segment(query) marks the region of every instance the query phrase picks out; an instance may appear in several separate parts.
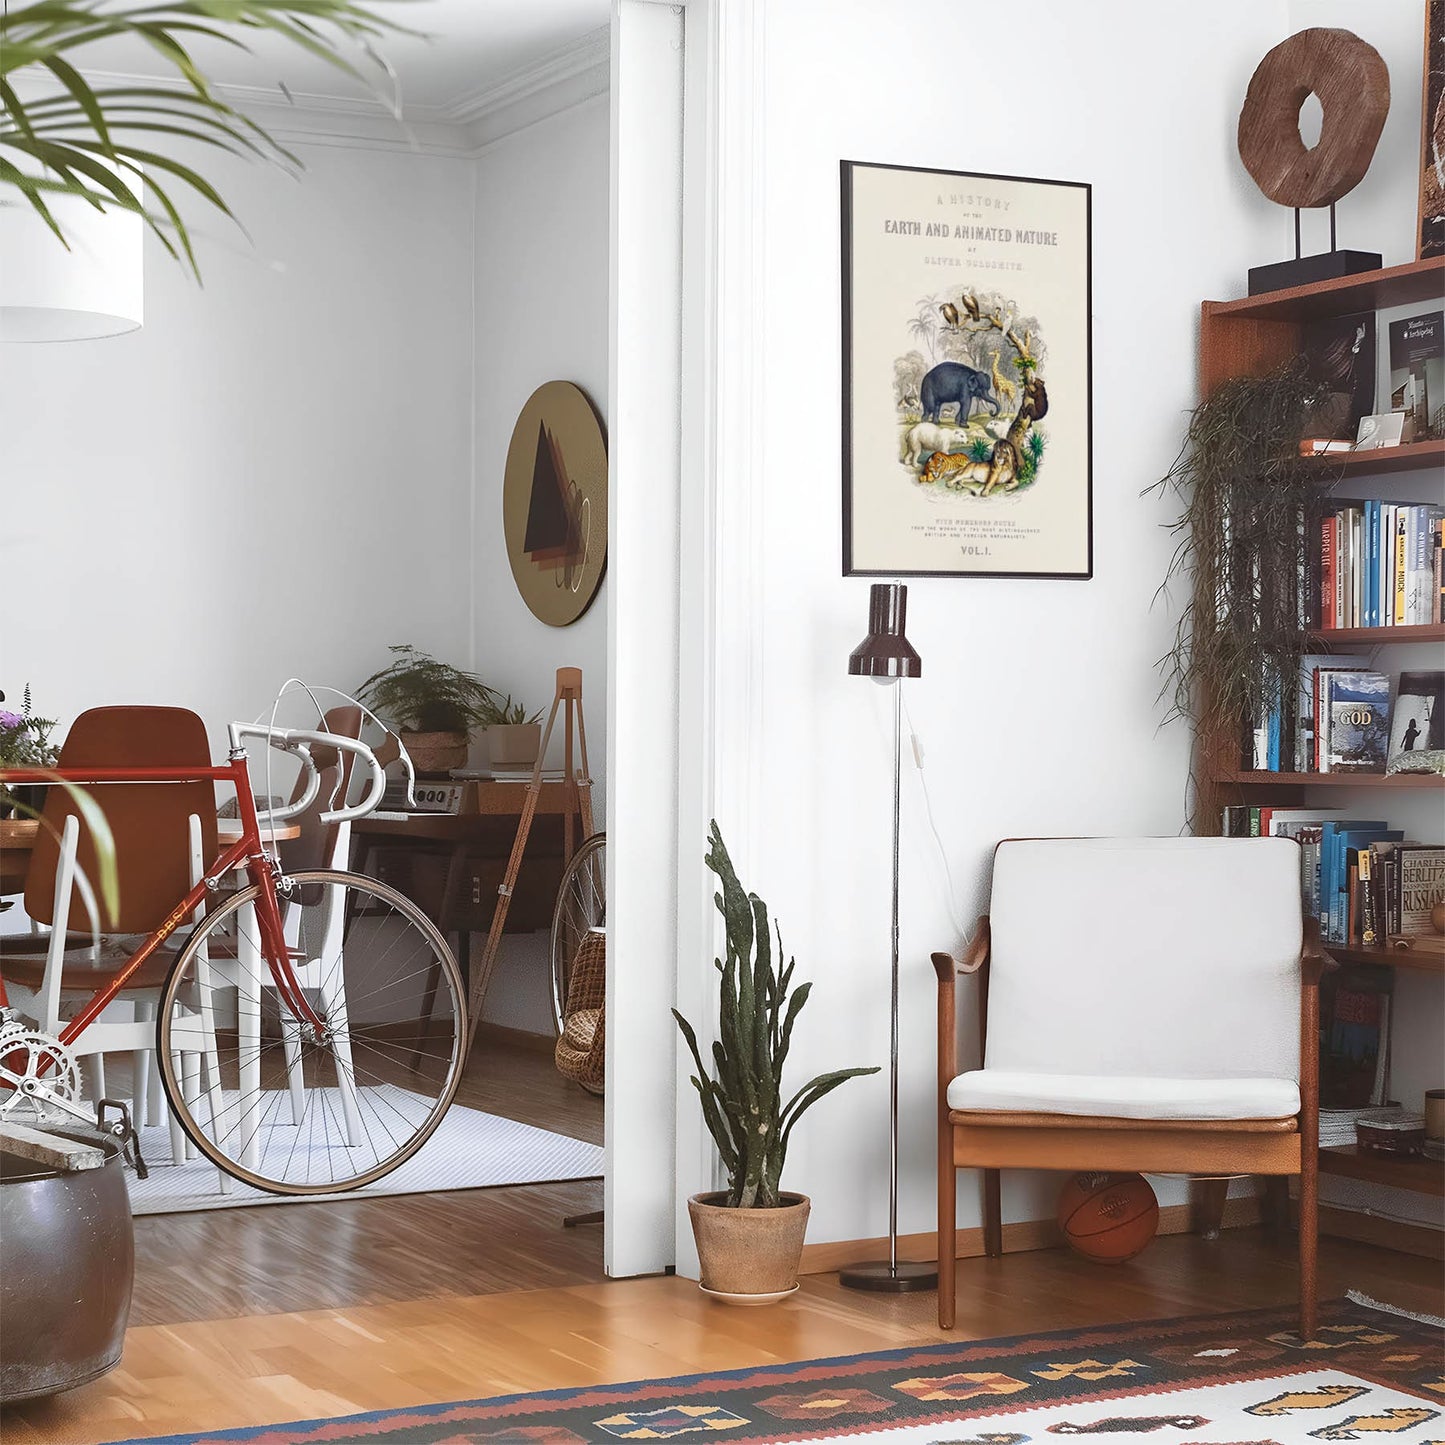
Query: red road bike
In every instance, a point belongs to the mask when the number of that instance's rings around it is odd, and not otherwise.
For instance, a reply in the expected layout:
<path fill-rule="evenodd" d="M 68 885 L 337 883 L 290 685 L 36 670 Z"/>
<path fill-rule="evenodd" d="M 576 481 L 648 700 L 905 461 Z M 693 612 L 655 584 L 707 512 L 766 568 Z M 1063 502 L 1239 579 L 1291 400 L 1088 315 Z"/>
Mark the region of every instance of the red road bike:
<path fill-rule="evenodd" d="M 316 801 L 319 772 L 312 750 L 351 751 L 370 774 L 364 798 L 320 812 L 322 823 L 342 823 L 372 810 L 381 799 L 385 770 L 370 747 L 354 739 L 321 732 L 232 724 L 228 762 L 218 766 L 0 770 L 0 782 L 81 784 L 217 782 L 234 786 L 242 831 L 152 932 L 128 945 L 128 957 L 55 1036 L 36 1030 L 11 1003 L 0 970 L 0 1116 L 21 1123 L 29 1115 L 99 1117 L 80 1101 L 80 1071 L 69 1047 L 142 971 L 168 961 L 157 1007 L 157 1060 L 165 1093 L 185 1132 L 205 1156 L 236 1180 L 273 1193 L 308 1196 L 359 1187 L 379 1179 L 411 1157 L 435 1130 L 456 1094 L 466 1053 L 466 992 L 457 964 L 439 931 L 415 905 L 392 888 L 354 872 L 323 868 L 286 873 L 263 841 L 263 823 L 298 815 Z M 250 735 L 298 757 L 308 784 L 293 803 L 258 814 L 243 739 Z M 244 871 L 246 886 L 227 891 L 235 871 Z"/>

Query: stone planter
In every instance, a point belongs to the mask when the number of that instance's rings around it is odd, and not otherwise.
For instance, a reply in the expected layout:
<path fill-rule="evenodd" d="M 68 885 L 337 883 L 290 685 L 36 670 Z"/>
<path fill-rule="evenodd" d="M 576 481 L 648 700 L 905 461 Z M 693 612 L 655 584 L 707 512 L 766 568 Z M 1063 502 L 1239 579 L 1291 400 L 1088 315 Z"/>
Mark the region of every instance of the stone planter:
<path fill-rule="evenodd" d="M 726 1208 L 724 1193 L 707 1193 L 689 1197 L 688 1207 L 701 1265 L 701 1285 L 705 1292 L 725 1302 L 736 1304 L 766 1304 L 785 1297 L 798 1286 L 798 1270 L 811 1203 L 805 1195 L 783 1193 L 781 1207 L 765 1209 Z"/>
<path fill-rule="evenodd" d="M 0 1272 L 0 1402 L 7 1403 L 73 1388 L 105 1374 L 120 1362 L 131 1298 L 134 1258 L 132 1219 L 119 1145 L 111 1137 L 78 1129 L 65 1136 L 105 1150 L 107 1161 L 101 1168 L 68 1173 L 9 1153 L 0 1153 L 0 1236 L 4 1242 L 4 1268 Z"/>
<path fill-rule="evenodd" d="M 466 732 L 415 732 L 403 730 L 400 735 L 402 743 L 406 748 L 418 776 L 429 777 L 447 777 L 452 769 L 464 768 L 467 764 L 468 736 Z"/>
<path fill-rule="evenodd" d="M 492 768 L 517 769 L 534 766 L 541 744 L 541 723 L 520 724 L 492 725 L 486 731 L 485 738 L 489 762 Z"/>

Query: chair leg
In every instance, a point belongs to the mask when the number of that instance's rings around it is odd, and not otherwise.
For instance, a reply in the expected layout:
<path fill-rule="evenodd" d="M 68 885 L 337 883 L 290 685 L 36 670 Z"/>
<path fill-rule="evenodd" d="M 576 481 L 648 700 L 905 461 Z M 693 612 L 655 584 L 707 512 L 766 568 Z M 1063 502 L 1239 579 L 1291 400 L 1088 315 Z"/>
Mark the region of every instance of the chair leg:
<path fill-rule="evenodd" d="M 987 1256 L 996 1258 L 1002 1256 L 1001 1173 L 999 1169 L 984 1169 L 983 1175 L 984 1250 Z"/>
<path fill-rule="evenodd" d="M 1317 1155 L 1310 1149 L 1302 1160 L 1298 1206 L 1298 1231 L 1300 1294 L 1300 1335 L 1303 1340 L 1312 1340 L 1316 1332 L 1318 1293 L 1317 1266 L 1317 1190 L 1318 1172 Z"/>
<path fill-rule="evenodd" d="M 946 1124 L 941 1126 L 940 1137 L 937 1186 L 938 1194 L 938 1321 L 940 1329 L 953 1329 L 955 1322 L 956 1272 L 956 1217 L 957 1171 L 952 1159 L 952 1129 Z"/>
<path fill-rule="evenodd" d="M 1190 1191 L 1194 1230 L 1206 1240 L 1214 1240 L 1219 1237 L 1229 1182 L 1228 1178 L 1195 1178 L 1190 1181 Z"/>

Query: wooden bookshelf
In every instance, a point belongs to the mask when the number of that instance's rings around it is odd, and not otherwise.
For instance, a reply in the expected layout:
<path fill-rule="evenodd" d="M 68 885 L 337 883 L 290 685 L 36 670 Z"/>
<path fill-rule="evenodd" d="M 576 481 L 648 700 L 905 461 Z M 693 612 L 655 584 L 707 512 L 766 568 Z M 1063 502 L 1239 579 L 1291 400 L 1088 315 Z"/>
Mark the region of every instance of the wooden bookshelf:
<path fill-rule="evenodd" d="M 1309 634 L 1312 641 L 1324 646 L 1333 644 L 1375 646 L 1389 644 L 1428 643 L 1445 643 L 1445 624 L 1424 624 L 1342 629 L 1320 629 Z"/>
<path fill-rule="evenodd" d="M 1242 770 L 1227 770 L 1214 773 L 1212 782 L 1225 785 L 1282 788 L 1351 787 L 1445 790 L 1445 776 L 1421 773 L 1386 775 L 1382 773 L 1312 772 L 1306 773 Z"/>
<path fill-rule="evenodd" d="M 1419 304 L 1438 304 L 1445 287 L 1445 256 L 1233 301 L 1202 302 L 1197 381 L 1203 397 L 1234 377 L 1267 375 L 1300 353 L 1302 323 L 1320 318 Z M 1235 737 L 1196 739 L 1197 823 L 1201 832 L 1217 832 L 1223 805 L 1286 800 L 1295 807 L 1342 789 L 1406 790 L 1406 796 L 1438 796 L 1445 788 L 1445 778 L 1428 774 L 1258 772 L 1228 763 L 1238 753 Z M 1328 454 L 1311 460 L 1311 474 L 1322 490 L 1346 478 L 1425 479 L 1433 496 L 1445 471 L 1445 441 L 1433 440 L 1368 451 Z M 1347 1146 L 1320 1150 L 1319 1161 L 1322 1173 L 1445 1197 L 1445 1164 L 1416 1157 L 1384 1155 Z M 1312 633 L 1311 643 L 1321 650 L 1445 643 L 1445 626 L 1433 625 L 1325 630 Z M 1445 980 L 1445 956 L 1420 951 L 1326 945 L 1325 952 L 1339 963 L 1378 965 Z M 1409 1250 L 1412 1226 L 1370 1219 L 1374 1242 Z M 1364 1216 L 1344 1215 L 1353 1228 Z"/>
<path fill-rule="evenodd" d="M 1445 978 L 1445 956 L 1438 952 L 1403 948 L 1363 947 L 1326 943 L 1321 945 L 1327 956 L 1342 964 L 1363 964 L 1422 972 Z"/>
<path fill-rule="evenodd" d="M 1431 439 L 1357 452 L 1340 452 L 1307 459 L 1312 462 L 1323 484 L 1351 477 L 1382 475 L 1414 471 L 1438 471 L 1445 466 L 1445 439 Z"/>
<path fill-rule="evenodd" d="M 1440 1197 L 1445 1195 L 1445 1164 L 1419 1156 L 1399 1156 L 1359 1150 L 1358 1146 L 1349 1145 L 1321 1149 L 1319 1153 L 1321 1173 L 1362 1180 Z"/>
<path fill-rule="evenodd" d="M 1445 284 L 1445 254 L 1396 266 L 1224 302 L 1203 303 L 1215 316 L 1244 319 L 1297 322 L 1314 318 L 1419 303 L 1438 302 Z"/>

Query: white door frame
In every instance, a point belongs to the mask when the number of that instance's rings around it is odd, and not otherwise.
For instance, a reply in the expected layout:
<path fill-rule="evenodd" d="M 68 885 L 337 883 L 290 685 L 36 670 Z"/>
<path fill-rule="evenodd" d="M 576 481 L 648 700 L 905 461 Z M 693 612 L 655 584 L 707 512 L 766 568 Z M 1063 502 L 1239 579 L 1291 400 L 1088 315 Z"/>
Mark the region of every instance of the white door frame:
<path fill-rule="evenodd" d="M 609 956 L 606 1269 L 613 1276 L 676 1269 L 695 1277 L 696 1258 L 686 1217 L 686 1195 L 715 1186 L 717 1166 L 669 1008 L 674 1004 L 697 1025 L 704 1047 L 716 1028 L 713 883 L 702 862 L 707 823 L 716 816 L 735 855 L 748 857 L 758 822 L 754 739 L 759 735 L 763 595 L 754 534 L 760 485 L 758 347 L 762 292 L 762 0 L 614 0 L 612 92 L 612 329 L 609 638 Z"/>

